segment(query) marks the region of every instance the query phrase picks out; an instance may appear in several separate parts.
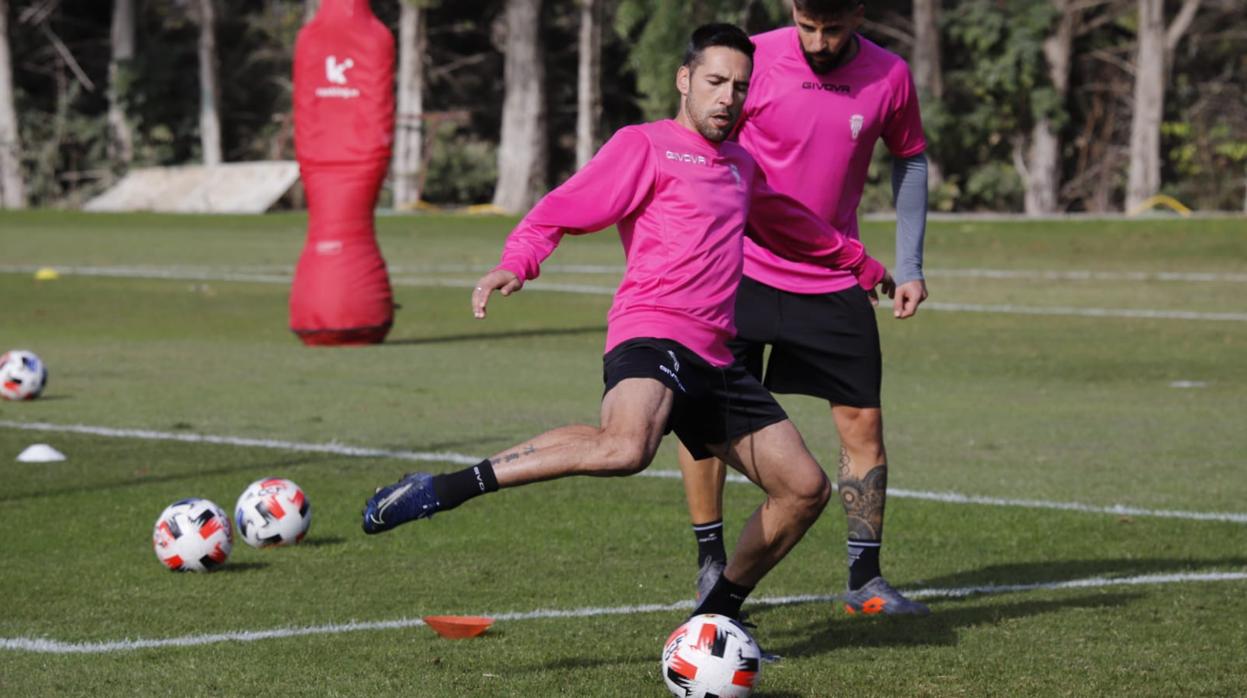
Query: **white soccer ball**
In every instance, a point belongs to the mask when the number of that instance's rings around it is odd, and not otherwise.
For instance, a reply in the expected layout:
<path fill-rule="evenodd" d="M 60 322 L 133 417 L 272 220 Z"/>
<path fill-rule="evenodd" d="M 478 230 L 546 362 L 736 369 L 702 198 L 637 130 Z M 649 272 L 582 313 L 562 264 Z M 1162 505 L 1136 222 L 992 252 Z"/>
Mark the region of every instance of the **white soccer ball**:
<path fill-rule="evenodd" d="M 282 478 L 266 478 L 250 484 L 239 498 L 235 510 L 235 520 L 239 534 L 246 543 L 256 548 L 299 543 L 308 531 L 311 521 L 310 503 L 301 488 L 292 481 Z"/>
<path fill-rule="evenodd" d="M 38 397 L 44 390 L 48 377 L 47 368 L 37 355 L 30 351 L 15 349 L 0 355 L 0 397 L 7 400 L 30 400 Z"/>
<path fill-rule="evenodd" d="M 760 675 L 761 663 L 761 649 L 741 624 L 729 617 L 713 614 L 693 616 L 671 634 L 663 649 L 661 668 L 666 685 L 673 695 L 688 698 L 701 698 L 705 696 L 717 696 L 721 698 L 744 698 L 751 695 Z"/>
<path fill-rule="evenodd" d="M 224 563 L 232 550 L 232 529 L 230 520 L 222 509 L 210 500 L 197 498 L 189 498 L 173 503 L 164 510 L 156 521 L 153 533 L 153 545 L 158 559 L 172 571 L 210 572 Z"/>

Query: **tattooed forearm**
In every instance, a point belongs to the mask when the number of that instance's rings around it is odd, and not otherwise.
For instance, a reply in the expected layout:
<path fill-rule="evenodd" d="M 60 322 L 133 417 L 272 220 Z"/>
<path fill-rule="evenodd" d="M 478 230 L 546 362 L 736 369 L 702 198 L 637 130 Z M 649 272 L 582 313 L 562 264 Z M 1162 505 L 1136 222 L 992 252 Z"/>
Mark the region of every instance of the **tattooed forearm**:
<path fill-rule="evenodd" d="M 509 463 L 517 460 L 524 456 L 534 454 L 537 449 L 530 444 L 517 451 L 510 452 L 490 459 L 490 465 L 497 465 L 503 463 Z"/>
<path fill-rule="evenodd" d="M 840 499 L 847 518 L 849 540 L 880 540 L 882 535 L 884 512 L 886 498 L 887 464 L 881 464 L 870 470 L 864 477 L 859 479 L 849 474 L 842 451 L 841 467 L 839 472 L 838 487 Z"/>

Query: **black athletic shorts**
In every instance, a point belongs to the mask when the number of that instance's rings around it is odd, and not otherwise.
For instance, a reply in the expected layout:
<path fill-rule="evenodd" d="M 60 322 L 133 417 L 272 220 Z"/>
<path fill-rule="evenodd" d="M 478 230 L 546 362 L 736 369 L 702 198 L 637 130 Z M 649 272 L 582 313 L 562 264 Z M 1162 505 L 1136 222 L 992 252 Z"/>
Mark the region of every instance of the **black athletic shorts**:
<path fill-rule="evenodd" d="M 706 446 L 725 443 L 787 419 L 785 412 L 766 389 L 738 364 L 721 368 L 715 367 L 678 342 L 664 339 L 640 338 L 622 342 L 603 357 L 605 392 L 609 391 L 622 380 L 630 378 L 652 378 L 660 381 L 674 392 L 673 410 L 663 433 L 674 432 L 695 458 L 704 459 L 713 455 Z"/>
<path fill-rule="evenodd" d="M 866 292 L 858 286 L 827 294 L 799 294 L 780 290 L 744 276 L 740 285 L 736 302 L 737 337 L 728 344 L 740 364 L 774 393 L 797 393 L 825 399 L 834 404 L 863 408 L 880 408 L 882 362 L 876 312 Z M 764 348 L 771 344 L 771 351 L 763 371 Z"/>

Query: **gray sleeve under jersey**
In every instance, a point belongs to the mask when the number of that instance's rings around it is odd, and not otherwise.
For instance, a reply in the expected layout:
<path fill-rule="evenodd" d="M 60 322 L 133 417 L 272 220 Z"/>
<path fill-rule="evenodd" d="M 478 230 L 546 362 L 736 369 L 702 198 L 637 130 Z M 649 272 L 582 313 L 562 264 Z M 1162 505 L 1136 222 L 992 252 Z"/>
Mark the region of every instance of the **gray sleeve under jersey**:
<path fill-rule="evenodd" d="M 898 285 L 912 280 L 923 279 L 923 252 L 928 202 L 928 166 L 925 154 L 921 153 L 908 158 L 894 158 L 892 168 L 892 185 L 897 219 L 896 238 L 896 261 L 892 276 Z"/>

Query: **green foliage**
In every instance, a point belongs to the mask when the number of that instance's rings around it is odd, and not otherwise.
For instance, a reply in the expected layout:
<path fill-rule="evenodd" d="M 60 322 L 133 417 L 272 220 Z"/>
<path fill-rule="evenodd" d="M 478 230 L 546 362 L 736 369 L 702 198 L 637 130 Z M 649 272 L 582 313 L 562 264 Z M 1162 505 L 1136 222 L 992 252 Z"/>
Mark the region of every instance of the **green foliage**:
<path fill-rule="evenodd" d="M 436 130 L 431 140 L 427 171 L 421 199 L 431 203 L 446 204 L 468 204 L 486 202 L 491 200 L 497 177 L 497 147 L 495 143 L 481 139 L 450 124 L 443 124 Z"/>
<path fill-rule="evenodd" d="M 729 0 L 709 0 L 687 3 L 658 0 L 621 0 L 615 18 L 615 29 L 621 36 L 632 42 L 628 63 L 636 74 L 641 112 L 648 121 L 672 117 L 678 109 L 679 96 L 674 87 L 675 74 L 682 61 L 691 31 L 701 24 L 712 21 L 740 22 L 740 3 Z"/>
<path fill-rule="evenodd" d="M 943 14 L 945 95 L 943 103 L 933 109 L 923 109 L 928 133 L 938 134 L 933 141 L 933 153 L 944 168 L 957 194 L 957 209 L 1019 209 L 1022 195 L 1019 177 L 1010 164 L 1015 141 L 1022 138 L 1039 118 L 1048 117 L 1059 130 L 1066 121 L 1064 103 L 1049 82 L 1042 44 L 1059 15 L 1051 3 L 1038 0 L 1004 3 L 993 0 L 971 0 L 959 3 Z"/>

